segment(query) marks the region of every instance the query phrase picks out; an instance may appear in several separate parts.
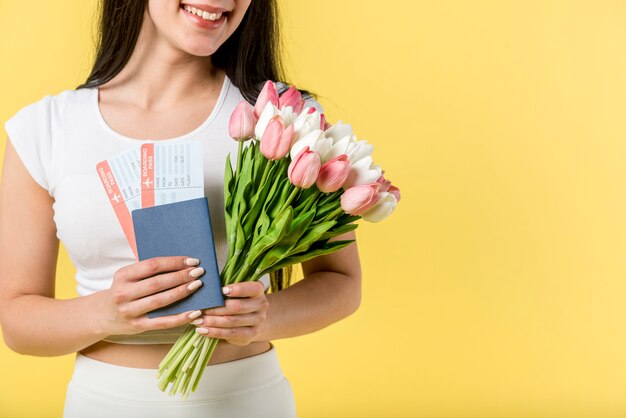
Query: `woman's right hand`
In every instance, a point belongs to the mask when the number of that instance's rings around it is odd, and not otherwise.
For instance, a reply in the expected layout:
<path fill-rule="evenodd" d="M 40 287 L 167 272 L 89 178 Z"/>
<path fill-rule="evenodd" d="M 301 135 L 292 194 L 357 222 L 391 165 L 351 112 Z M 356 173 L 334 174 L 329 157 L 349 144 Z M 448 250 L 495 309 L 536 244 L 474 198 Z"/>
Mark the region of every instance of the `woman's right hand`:
<path fill-rule="evenodd" d="M 122 267 L 115 272 L 111 288 L 103 293 L 104 311 L 102 317 L 103 323 L 102 328 L 108 335 L 135 334 L 149 330 L 164 329 L 184 325 L 201 315 L 200 311 L 189 311 L 178 314 L 149 318 L 146 313 L 184 298 L 199 288 L 203 283 L 198 279 L 204 272 L 203 268 L 197 267 L 199 260 L 182 256 L 168 256 L 151 258 Z"/>

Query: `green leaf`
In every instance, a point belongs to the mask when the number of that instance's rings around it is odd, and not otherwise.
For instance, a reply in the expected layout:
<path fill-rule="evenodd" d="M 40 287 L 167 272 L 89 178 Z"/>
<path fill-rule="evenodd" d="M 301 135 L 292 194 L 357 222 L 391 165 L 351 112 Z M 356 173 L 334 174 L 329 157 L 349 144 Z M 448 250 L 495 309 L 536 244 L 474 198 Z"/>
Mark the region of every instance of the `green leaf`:
<path fill-rule="evenodd" d="M 341 225 L 331 229 L 321 236 L 320 240 L 329 239 L 338 236 L 351 231 L 357 228 L 359 224 L 349 223 L 351 224 Z"/>
<path fill-rule="evenodd" d="M 271 222 L 265 211 L 262 210 L 260 214 L 254 229 L 253 242 L 257 241 L 259 237 L 265 235 L 270 226 Z"/>
<path fill-rule="evenodd" d="M 339 201 L 330 201 L 324 204 L 320 205 L 317 206 L 316 222 L 317 221 L 322 220 L 330 213 L 341 207 Z"/>
<path fill-rule="evenodd" d="M 356 241 L 354 240 L 338 240 L 325 244 L 325 246 L 305 253 L 288 257 L 283 259 L 269 268 L 265 270 L 258 272 L 257 276 L 259 277 L 264 274 L 292 265 L 310 260 L 319 256 L 329 254 L 338 251 Z"/>
<path fill-rule="evenodd" d="M 258 221 L 259 216 L 266 203 L 271 187 L 276 186 L 274 181 L 272 185 L 266 180 L 264 185 L 257 188 L 257 192 L 253 197 L 250 204 L 250 209 L 243 219 L 243 226 L 245 234 L 248 235 L 252 232 L 254 227 Z M 275 170 L 276 164 L 269 169 L 268 179 L 271 179 L 273 173 Z M 259 174 L 260 177 L 263 174 Z"/>
<path fill-rule="evenodd" d="M 336 221 L 328 221 L 315 225 L 309 225 L 309 227 L 305 234 L 300 238 L 296 246 L 292 249 L 290 253 L 291 255 L 307 251 L 312 244 L 320 240 L 322 236 L 336 224 Z"/>
<path fill-rule="evenodd" d="M 229 153 L 226 159 L 224 179 L 224 193 L 225 211 L 227 214 L 231 214 L 232 196 L 232 189 L 234 184 L 233 177 L 233 172 L 231 164 L 230 153 Z"/>
<path fill-rule="evenodd" d="M 294 208 L 294 212 L 297 213 L 302 213 L 307 212 L 311 208 L 318 197 L 319 196 L 315 193 L 307 193 L 308 191 L 312 189 L 316 190 L 316 189 L 312 187 L 304 191 L 304 195 L 308 195 L 299 205 Z"/>
<path fill-rule="evenodd" d="M 315 211 L 312 210 L 294 219 L 290 226 L 289 230 L 276 245 L 271 248 L 265 255 L 257 268 L 264 270 L 279 262 L 283 258 L 288 255 L 291 250 L 296 244 L 298 240 L 306 231 L 315 215 Z"/>
<path fill-rule="evenodd" d="M 253 242 L 250 250 L 247 255 L 248 259 L 255 260 L 261 256 L 269 249 L 278 242 L 289 228 L 292 221 L 292 209 L 289 207 L 284 211 L 273 221 L 265 234 L 260 236 L 257 242 Z M 250 265 L 254 264 L 251 260 Z"/>

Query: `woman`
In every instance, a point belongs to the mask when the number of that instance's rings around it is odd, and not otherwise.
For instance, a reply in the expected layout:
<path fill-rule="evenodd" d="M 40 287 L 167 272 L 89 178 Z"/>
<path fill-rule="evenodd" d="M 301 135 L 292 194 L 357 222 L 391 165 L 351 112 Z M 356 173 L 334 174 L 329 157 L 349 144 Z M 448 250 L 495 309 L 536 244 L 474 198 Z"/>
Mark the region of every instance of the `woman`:
<path fill-rule="evenodd" d="M 277 51 L 275 4 L 273 0 L 150 0 L 142 1 L 104 0 L 102 13 L 100 46 L 92 72 L 85 84 L 26 106 L 6 123 L 7 142 L 1 186 L 0 241 L 0 319 L 6 344 L 18 353 L 42 356 L 62 355 L 77 352 L 74 374 L 67 391 L 65 417 L 127 416 L 244 417 L 295 417 L 294 399 L 289 384 L 283 377 L 270 341 L 314 332 L 355 312 L 360 302 L 360 268 L 356 244 L 302 264 L 305 279 L 280 292 L 265 294 L 262 282 L 231 284 L 223 293 L 229 297 L 224 307 L 149 319 L 145 313 L 189 295 L 201 285 L 202 270 L 195 267 L 199 262 L 185 256 L 163 257 L 136 262 L 99 182 L 94 164 L 147 141 L 198 140 L 204 144 L 205 192 L 209 200 L 219 266 L 223 266 L 226 254 L 223 232 L 223 163 L 228 153 L 234 154 L 236 143 L 227 137 L 227 121 L 239 99 L 255 100 L 264 79 L 281 80 Z M 198 389 L 185 402 L 157 390 L 154 370 L 188 322 L 195 324 L 201 334 L 221 339 Z M 64 243 L 76 267 L 79 297 L 71 300 L 54 300 L 55 270 L 59 238 Z M 355 239 L 353 231 L 338 239 Z"/>

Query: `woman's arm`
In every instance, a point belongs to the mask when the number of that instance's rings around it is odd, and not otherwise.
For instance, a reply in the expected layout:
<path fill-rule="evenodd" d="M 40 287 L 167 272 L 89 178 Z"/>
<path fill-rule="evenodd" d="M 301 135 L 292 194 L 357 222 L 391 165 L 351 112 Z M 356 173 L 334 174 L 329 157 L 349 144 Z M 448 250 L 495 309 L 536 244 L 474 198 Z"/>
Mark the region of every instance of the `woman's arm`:
<path fill-rule="evenodd" d="M 186 257 L 164 257 L 147 260 L 121 268 L 115 274 L 111 289 L 86 296 L 65 300 L 54 300 L 55 274 L 59 243 L 53 218 L 52 199 L 45 190 L 34 181 L 17 155 L 11 143 L 7 141 L 0 192 L 0 323 L 4 340 L 11 349 L 19 353 L 42 356 L 63 355 L 78 351 L 112 334 L 136 333 L 151 329 L 169 328 L 190 322 L 189 312 L 158 318 L 148 319 L 144 312 L 166 305 L 191 293 L 187 286 L 196 278 L 190 273 L 195 269 L 185 262 Z"/>
<path fill-rule="evenodd" d="M 53 220 L 52 198 L 29 175 L 8 140 L 3 164 L 2 185 L 0 199 L 0 284 L 0 321 L 5 342 L 13 350 L 23 354 L 42 355 L 64 354 L 81 349 L 104 337 L 92 309 L 93 297 L 80 300 L 55 301 L 54 296 L 55 273 L 58 250 L 58 241 Z"/>
<path fill-rule="evenodd" d="M 348 316 L 356 311 L 360 305 L 361 295 L 361 271 L 356 241 L 348 246 L 334 253 L 316 258 L 302 264 L 304 279 L 279 292 L 268 294 L 269 306 L 266 320 L 262 326 L 255 340 L 269 340 L 292 337 L 309 333 L 319 330 Z M 336 238 L 334 240 L 356 239 L 355 232 L 352 231 Z"/>

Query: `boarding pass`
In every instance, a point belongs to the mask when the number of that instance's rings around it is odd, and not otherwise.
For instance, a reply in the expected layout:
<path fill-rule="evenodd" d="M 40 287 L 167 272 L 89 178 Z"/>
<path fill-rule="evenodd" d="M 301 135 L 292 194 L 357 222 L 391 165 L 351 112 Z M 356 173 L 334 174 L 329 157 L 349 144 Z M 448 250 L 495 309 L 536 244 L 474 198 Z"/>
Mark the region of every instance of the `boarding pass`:
<path fill-rule="evenodd" d="M 96 166 L 98 175 L 134 255 L 138 259 L 132 220 L 131 212 L 137 209 L 204 197 L 204 182 L 202 152 L 202 144 L 198 142 L 149 142 L 100 162 Z"/>

